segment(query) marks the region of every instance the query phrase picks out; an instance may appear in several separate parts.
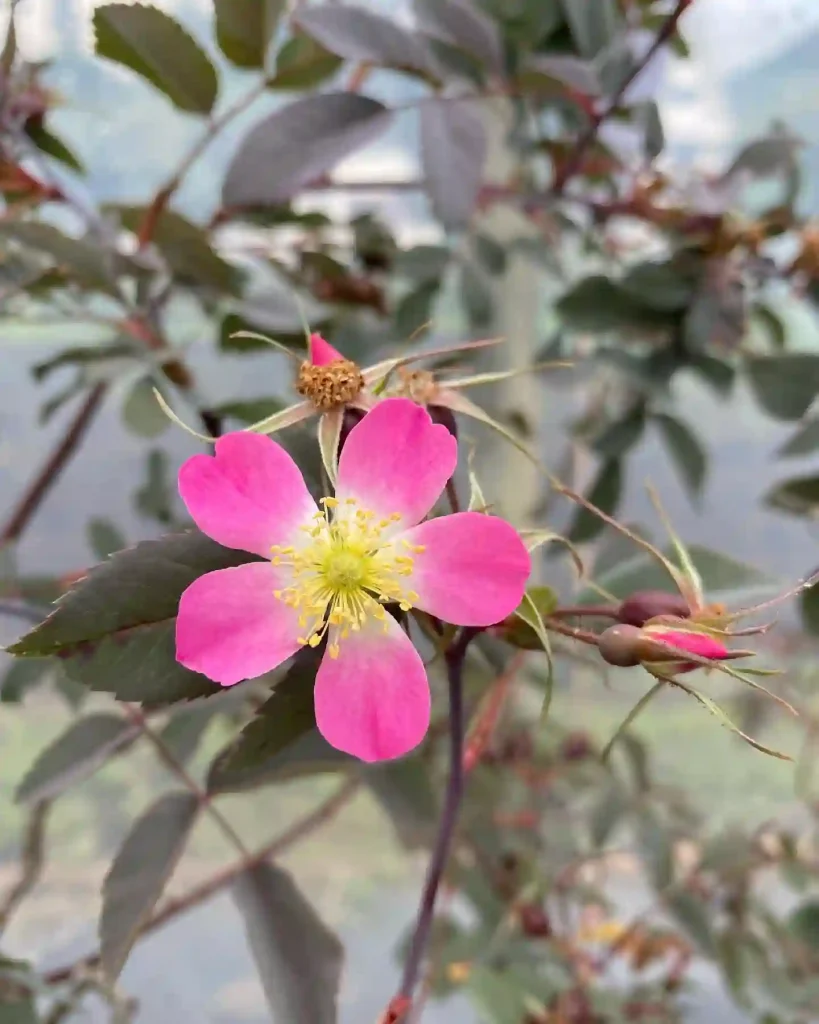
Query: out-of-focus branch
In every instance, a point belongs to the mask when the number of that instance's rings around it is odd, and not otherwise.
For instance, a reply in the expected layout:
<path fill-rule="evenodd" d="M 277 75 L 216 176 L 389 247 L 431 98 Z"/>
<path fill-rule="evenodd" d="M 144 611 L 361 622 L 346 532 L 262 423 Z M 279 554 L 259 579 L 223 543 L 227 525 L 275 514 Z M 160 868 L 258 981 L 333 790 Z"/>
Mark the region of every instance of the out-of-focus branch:
<path fill-rule="evenodd" d="M 138 231 L 138 239 L 140 247 L 147 245 L 152 239 L 159 219 L 190 170 L 214 140 L 234 119 L 242 114 L 260 97 L 264 94 L 267 84 L 265 76 L 261 76 L 260 80 L 219 116 L 211 118 L 202 134 L 183 157 L 177 168 L 156 194 L 147 211 Z"/>
<path fill-rule="evenodd" d="M 64 435 L 23 495 L 0 532 L 0 547 L 16 541 L 24 531 L 84 437 L 90 425 L 100 408 L 107 390 L 107 384 L 102 382 L 95 385 L 88 394 L 69 425 Z"/>
<path fill-rule="evenodd" d="M 244 872 L 274 857 L 280 856 L 328 822 L 348 804 L 362 784 L 358 778 L 349 778 L 343 782 L 333 794 L 303 818 L 299 820 L 261 849 L 225 868 L 182 896 L 168 901 L 149 920 L 142 929 L 139 938 L 143 938 L 162 927 L 176 917 L 203 903 L 231 884 Z M 100 954 L 96 953 L 75 963 L 47 973 L 43 979 L 49 984 L 61 984 L 83 970 L 93 969 L 99 962 Z"/>
<path fill-rule="evenodd" d="M 221 811 L 212 804 L 209 794 L 203 790 L 150 725 L 146 715 L 138 707 L 126 706 L 126 715 L 155 749 L 160 760 L 168 769 L 189 791 L 197 800 L 202 811 L 210 815 L 228 840 L 247 861 L 252 856 L 241 838 Z"/>
<path fill-rule="evenodd" d="M 514 679 L 522 667 L 526 659 L 526 652 L 520 651 L 512 659 L 503 673 L 497 677 L 487 694 L 483 705 L 478 711 L 465 743 L 463 762 L 464 775 L 467 775 L 477 766 L 490 743 Z"/>
<path fill-rule="evenodd" d="M 550 194 L 553 198 L 562 195 L 568 182 L 581 171 L 587 151 L 596 139 L 600 128 L 619 108 L 628 89 L 643 72 L 663 46 L 669 41 L 676 31 L 681 17 L 695 0 L 677 0 L 675 7 L 661 27 L 653 42 L 644 55 L 621 84 L 609 102 L 591 116 L 588 126 L 579 137 L 551 186 Z"/>
<path fill-rule="evenodd" d="M 558 633 L 588 645 L 597 646 L 599 637 L 595 633 L 577 627 L 573 627 L 566 624 L 558 619 L 554 619 L 550 617 L 544 617 L 544 625 L 547 630 Z"/>
<path fill-rule="evenodd" d="M 51 806 L 50 801 L 41 801 L 31 808 L 25 828 L 21 854 L 21 873 L 19 878 L 12 886 L 0 904 L 0 936 L 5 931 L 12 916 L 39 881 L 45 861 L 45 836 L 47 820 Z"/>

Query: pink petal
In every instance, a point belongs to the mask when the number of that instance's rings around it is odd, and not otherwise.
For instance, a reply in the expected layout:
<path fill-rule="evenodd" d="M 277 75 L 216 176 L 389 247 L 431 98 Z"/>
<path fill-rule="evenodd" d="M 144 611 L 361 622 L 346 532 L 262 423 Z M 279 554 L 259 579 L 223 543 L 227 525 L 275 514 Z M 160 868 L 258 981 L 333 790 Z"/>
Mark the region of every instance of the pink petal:
<path fill-rule="evenodd" d="M 497 623 L 515 611 L 522 599 L 531 569 L 530 555 L 516 530 L 504 520 L 476 512 L 465 512 L 433 519 L 395 538 L 398 545 L 405 539 L 411 544 L 425 547 L 421 553 L 408 552 L 414 560 L 412 574 L 406 579 L 406 588 L 419 594 L 413 604 L 448 623 L 469 626 L 487 626 Z"/>
<path fill-rule="evenodd" d="M 291 457 L 281 446 L 266 436 L 248 432 L 238 432 L 224 435 L 216 441 L 214 456 L 202 454 L 194 456 L 184 463 L 179 472 L 179 492 L 196 525 L 207 535 L 222 545 L 267 556 L 272 545 L 287 543 L 300 524 L 307 522 L 316 510 L 300 471 Z"/>
<path fill-rule="evenodd" d="M 369 617 L 360 630 L 339 641 L 339 656 L 335 660 L 325 653 L 315 683 L 315 709 L 318 728 L 329 744 L 368 763 L 404 756 L 421 742 L 427 731 L 430 715 L 430 692 L 425 669 L 418 653 L 395 619 L 387 615 L 382 622 Z"/>
<path fill-rule="evenodd" d="M 405 529 L 418 523 L 432 508 L 455 469 L 457 462 L 457 442 L 444 426 L 434 424 L 426 410 L 409 399 L 393 398 L 378 403 L 351 431 L 341 452 L 339 463 L 337 498 L 356 498 L 361 507 L 383 518 L 395 513 L 401 516 L 398 528 Z"/>
<path fill-rule="evenodd" d="M 709 660 L 719 660 L 726 657 L 729 651 L 725 645 L 716 639 L 706 634 L 701 633 L 649 627 L 643 633 L 648 639 L 669 645 Z"/>
<path fill-rule="evenodd" d="M 226 686 L 259 676 L 275 668 L 301 648 L 297 638 L 301 634 L 297 611 L 275 597 L 273 592 L 282 584 L 277 571 L 270 563 L 255 562 L 237 567 L 214 571 L 200 577 L 187 588 L 181 597 L 176 626 L 176 659 L 184 666 Z"/>
<path fill-rule="evenodd" d="M 346 358 L 332 346 L 318 333 L 314 333 L 310 335 L 308 347 L 309 361 L 316 366 L 322 366 Z"/>

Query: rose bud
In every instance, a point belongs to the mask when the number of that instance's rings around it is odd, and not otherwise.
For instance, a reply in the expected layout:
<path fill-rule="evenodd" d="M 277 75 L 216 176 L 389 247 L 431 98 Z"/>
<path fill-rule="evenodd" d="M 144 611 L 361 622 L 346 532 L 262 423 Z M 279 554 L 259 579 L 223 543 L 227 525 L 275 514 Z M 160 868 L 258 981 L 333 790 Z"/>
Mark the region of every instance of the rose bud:
<path fill-rule="evenodd" d="M 642 632 L 637 626 L 622 624 L 607 629 L 601 633 L 598 639 L 598 649 L 603 660 L 609 664 L 618 667 L 635 667 L 641 663 L 640 650 L 640 645 L 643 638 Z"/>
<path fill-rule="evenodd" d="M 637 591 L 624 600 L 619 607 L 617 617 L 620 622 L 627 625 L 641 627 L 650 620 L 659 616 L 671 615 L 678 618 L 687 619 L 690 615 L 690 610 L 687 602 L 681 595 L 663 591 L 651 590 Z"/>

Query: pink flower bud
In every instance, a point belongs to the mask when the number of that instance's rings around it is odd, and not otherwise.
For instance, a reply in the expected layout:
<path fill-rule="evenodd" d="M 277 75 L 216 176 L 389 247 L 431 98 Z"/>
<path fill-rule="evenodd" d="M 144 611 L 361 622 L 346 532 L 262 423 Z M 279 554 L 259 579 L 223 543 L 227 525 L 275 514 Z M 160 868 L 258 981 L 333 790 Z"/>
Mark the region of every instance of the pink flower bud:
<path fill-rule="evenodd" d="M 332 346 L 318 333 L 314 333 L 310 335 L 308 350 L 309 350 L 309 361 L 315 366 L 323 366 L 344 359 L 344 356 Z"/>
<path fill-rule="evenodd" d="M 639 646 L 642 662 L 672 661 L 679 660 L 680 655 L 667 649 L 671 647 L 686 651 L 699 657 L 712 661 L 718 661 L 730 658 L 732 653 L 721 641 L 707 634 L 693 631 L 671 629 L 664 625 L 648 626 L 642 630 L 643 643 Z M 678 673 L 691 671 L 699 667 L 695 662 L 683 663 L 673 670 Z"/>

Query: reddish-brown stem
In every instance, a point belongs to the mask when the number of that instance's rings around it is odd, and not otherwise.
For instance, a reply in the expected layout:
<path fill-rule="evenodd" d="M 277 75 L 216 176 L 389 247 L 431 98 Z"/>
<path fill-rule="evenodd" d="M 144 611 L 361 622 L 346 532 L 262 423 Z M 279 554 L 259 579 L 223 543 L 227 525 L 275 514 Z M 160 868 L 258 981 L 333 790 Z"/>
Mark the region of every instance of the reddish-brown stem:
<path fill-rule="evenodd" d="M 576 617 L 598 617 L 618 619 L 619 607 L 612 605 L 581 605 L 579 606 L 566 606 L 555 609 L 550 614 L 550 618 L 557 619 Z"/>
<path fill-rule="evenodd" d="M 205 130 L 182 159 L 177 169 L 155 195 L 137 231 L 140 248 L 146 246 L 152 239 L 159 219 L 192 167 L 218 134 L 238 116 L 250 107 L 265 91 L 267 83 L 265 76 L 261 76 L 257 83 L 219 116 L 211 119 L 208 123 Z"/>
<path fill-rule="evenodd" d="M 598 635 L 590 631 L 570 626 L 558 620 L 548 617 L 544 617 L 544 625 L 546 629 L 571 638 L 583 643 L 590 645 L 597 646 L 599 641 Z"/>
<path fill-rule="evenodd" d="M 526 658 L 526 652 L 521 651 L 513 658 L 504 672 L 495 680 L 487 696 L 484 707 L 479 712 L 466 740 L 463 761 L 463 770 L 465 775 L 469 774 L 479 762 L 490 741 L 512 683 L 516 675 L 521 668 Z"/>
<path fill-rule="evenodd" d="M 373 64 L 363 61 L 354 68 L 346 91 L 353 92 L 357 92 L 362 88 L 370 74 L 374 68 Z"/>
<path fill-rule="evenodd" d="M 628 89 L 649 64 L 657 53 L 670 39 L 676 32 L 680 18 L 694 0 L 677 0 L 675 8 L 663 24 L 651 45 L 643 57 L 621 84 L 609 102 L 592 116 L 586 129 L 579 137 L 565 162 L 557 173 L 549 194 L 556 197 L 561 195 L 569 181 L 581 171 L 588 149 L 595 141 L 601 125 L 613 115 L 620 106 Z"/>
<path fill-rule="evenodd" d="M 101 406 L 107 390 L 107 384 L 102 382 L 93 387 L 78 410 L 61 440 L 19 501 L 0 533 L 0 547 L 16 541 L 24 531 L 84 437 L 93 419 Z"/>
<path fill-rule="evenodd" d="M 167 901 L 161 909 L 152 916 L 142 929 L 139 938 L 143 938 L 157 930 L 179 915 L 205 902 L 237 879 L 243 872 L 285 852 L 327 822 L 347 804 L 360 786 L 360 780 L 353 778 L 347 780 L 325 801 L 257 852 L 228 866 L 182 896 Z M 59 984 L 68 981 L 79 971 L 94 968 L 99 963 L 100 954 L 96 953 L 75 963 L 47 973 L 43 979 L 49 984 Z"/>
<path fill-rule="evenodd" d="M 176 178 L 174 181 L 157 192 L 140 223 L 137 236 L 139 249 L 144 249 L 153 238 L 159 220 L 179 183 Z"/>

